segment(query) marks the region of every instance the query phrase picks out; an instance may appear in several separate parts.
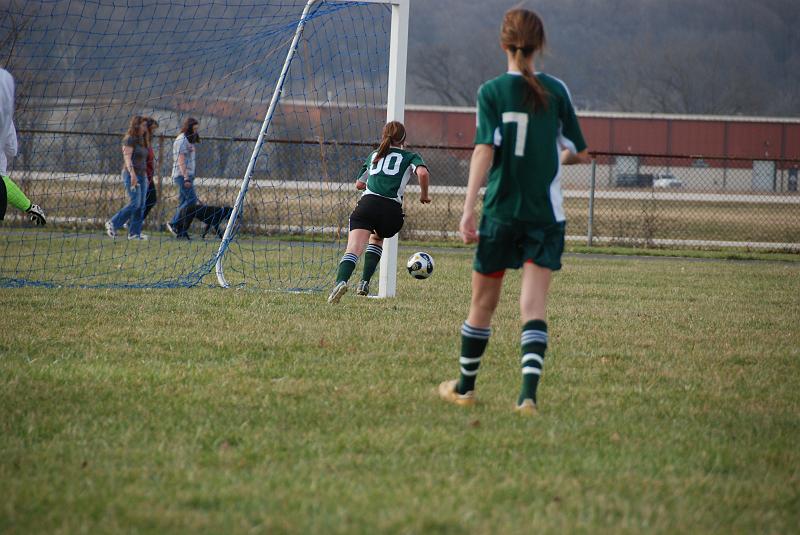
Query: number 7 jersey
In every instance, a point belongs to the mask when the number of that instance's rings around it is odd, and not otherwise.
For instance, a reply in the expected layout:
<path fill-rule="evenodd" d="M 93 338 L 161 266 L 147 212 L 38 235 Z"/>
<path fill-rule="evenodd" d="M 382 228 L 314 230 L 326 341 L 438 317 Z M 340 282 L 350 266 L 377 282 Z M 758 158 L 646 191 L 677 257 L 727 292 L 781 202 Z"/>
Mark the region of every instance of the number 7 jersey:
<path fill-rule="evenodd" d="M 363 195 L 377 195 L 391 199 L 402 205 L 404 190 L 412 175 L 418 166 L 427 167 L 420 155 L 416 153 L 391 146 L 387 155 L 373 164 L 373 160 L 377 151 L 373 151 L 365 161 L 356 180 L 367 183 L 367 187 Z"/>
<path fill-rule="evenodd" d="M 503 221 L 521 221 L 548 224 L 565 221 L 560 176 L 560 153 L 563 148 L 575 153 L 583 151 L 586 146 L 566 85 L 556 78 L 543 73 L 536 73 L 537 78 L 548 94 L 548 106 L 534 113 L 531 104 L 524 103 L 527 83 L 520 73 L 509 72 L 487 82 L 479 88 L 477 102 L 477 129 L 474 144 L 494 145 L 494 156 L 484 198 L 484 215 Z"/>

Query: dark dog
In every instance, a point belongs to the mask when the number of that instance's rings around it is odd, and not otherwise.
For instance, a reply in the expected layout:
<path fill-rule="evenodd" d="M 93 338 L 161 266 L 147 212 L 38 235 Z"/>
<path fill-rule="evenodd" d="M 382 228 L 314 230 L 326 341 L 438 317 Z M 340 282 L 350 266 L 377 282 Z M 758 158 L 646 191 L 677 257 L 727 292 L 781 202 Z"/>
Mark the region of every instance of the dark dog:
<path fill-rule="evenodd" d="M 223 235 L 220 225 L 228 220 L 232 213 L 232 207 L 228 206 L 216 206 L 197 204 L 186 209 L 186 215 L 182 219 L 181 227 L 185 232 L 190 227 L 193 220 L 197 219 L 201 221 L 206 225 L 201 235 L 204 240 L 209 230 L 213 229 L 217 237 L 221 239 Z"/>

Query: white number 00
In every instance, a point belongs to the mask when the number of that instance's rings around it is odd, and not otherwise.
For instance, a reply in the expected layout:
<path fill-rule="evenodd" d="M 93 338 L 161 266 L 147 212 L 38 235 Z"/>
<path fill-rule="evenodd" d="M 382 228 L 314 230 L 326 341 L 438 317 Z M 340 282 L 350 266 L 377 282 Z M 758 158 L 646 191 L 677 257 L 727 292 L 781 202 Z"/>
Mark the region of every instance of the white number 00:
<path fill-rule="evenodd" d="M 386 175 L 392 176 L 399 172 L 402 161 L 402 155 L 398 153 L 390 153 L 385 158 L 381 158 L 378 162 L 372 164 L 369 170 L 369 175 L 374 175 L 382 171 Z"/>
<path fill-rule="evenodd" d="M 516 123 L 517 127 L 514 155 L 520 157 L 524 156 L 528 123 L 529 119 L 528 114 L 519 112 L 504 112 L 502 115 L 502 121 L 504 124 L 509 123 Z"/>

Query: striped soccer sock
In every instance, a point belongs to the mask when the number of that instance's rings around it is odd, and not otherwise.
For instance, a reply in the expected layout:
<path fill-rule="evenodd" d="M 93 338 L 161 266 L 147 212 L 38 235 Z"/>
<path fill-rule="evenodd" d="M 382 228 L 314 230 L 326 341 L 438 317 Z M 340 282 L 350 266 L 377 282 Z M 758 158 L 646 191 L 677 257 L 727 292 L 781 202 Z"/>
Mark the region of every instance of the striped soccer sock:
<path fill-rule="evenodd" d="M 382 247 L 379 245 L 369 244 L 366 249 L 363 268 L 362 280 L 369 282 L 374 274 L 381 258 L 382 252 Z"/>
<path fill-rule="evenodd" d="M 523 327 L 521 339 L 521 350 L 522 356 L 521 361 L 522 383 L 521 392 L 518 401 L 518 405 L 522 403 L 524 399 L 532 399 L 536 404 L 536 394 L 539 380 L 541 376 L 548 339 L 547 326 L 546 322 L 542 320 L 532 320 L 525 323 Z"/>
<path fill-rule="evenodd" d="M 460 378 L 456 390 L 460 394 L 464 394 L 469 391 L 474 390 L 481 358 L 487 346 L 491 332 L 491 328 L 479 328 L 473 327 L 465 321 L 461 328 L 461 355 L 459 360 L 460 366 Z"/>
<path fill-rule="evenodd" d="M 355 266 L 358 260 L 358 255 L 351 253 L 345 253 L 340 261 L 337 272 L 336 282 L 348 281 L 352 274 L 355 268 Z"/>

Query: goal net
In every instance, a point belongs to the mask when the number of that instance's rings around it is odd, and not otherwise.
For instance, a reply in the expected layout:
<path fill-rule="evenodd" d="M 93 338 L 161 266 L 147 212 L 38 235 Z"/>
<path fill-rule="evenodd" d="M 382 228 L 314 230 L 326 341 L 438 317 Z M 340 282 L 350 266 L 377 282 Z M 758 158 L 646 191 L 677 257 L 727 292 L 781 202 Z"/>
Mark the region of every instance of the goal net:
<path fill-rule="evenodd" d="M 0 61 L 16 80 L 15 120 L 20 152 L 10 166 L 10 177 L 47 215 L 47 226 L 33 227 L 23 213 L 10 207 L 0 225 L 0 286 L 173 287 L 217 284 L 216 265 L 229 285 L 281 290 L 312 290 L 329 285 L 347 238 L 347 219 L 358 195 L 353 186 L 356 172 L 378 139 L 387 114 L 392 8 L 389 1 L 217 0 L 196 3 L 173 0 L 139 0 L 126 2 L 49 0 L 11 0 L 0 4 Z M 116 239 L 106 235 L 105 223 L 130 201 L 121 173 L 123 167 L 122 140 L 132 116 L 155 118 L 159 127 L 150 142 L 155 161 L 151 187 L 158 195 L 143 224 L 147 240 L 128 239 L 128 229 L 118 227 Z M 200 142 L 195 144 L 196 166 L 194 188 L 199 201 L 179 214 L 182 224 L 193 218 L 187 240 L 173 237 L 166 224 L 175 220 L 181 184 L 173 181 L 173 144 L 183 121 L 191 116 L 199 122 Z M 264 128 L 263 145 L 256 141 Z"/>

